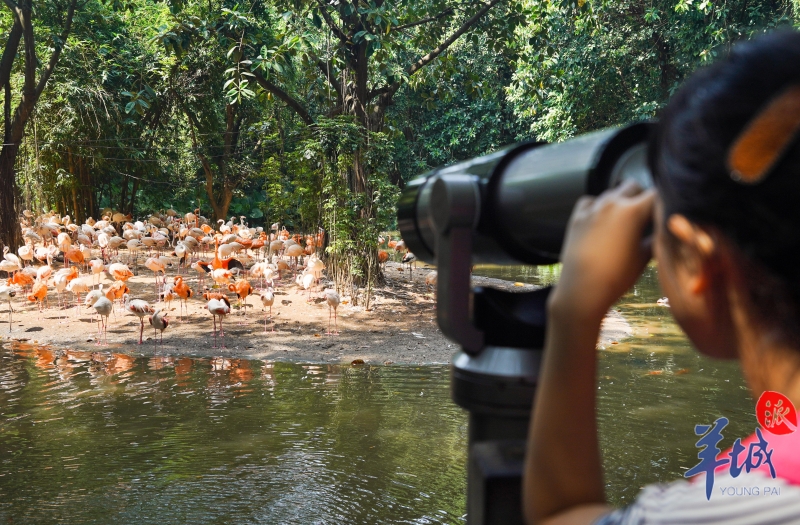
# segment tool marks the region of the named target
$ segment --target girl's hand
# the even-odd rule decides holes
[[[576,319],[600,321],[613,303],[633,285],[651,257],[651,237],[643,238],[646,228],[652,219],[655,196],[655,190],[643,191],[635,182],[627,181],[618,187],[607,191],[597,197],[582,197],[576,204],[569,222],[561,256],[563,265],[561,277],[551,296],[549,307],[551,311],[562,312]]]

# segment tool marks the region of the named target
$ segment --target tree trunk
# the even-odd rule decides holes
[[[121,184],[121,189],[119,209],[120,212],[124,214],[127,202],[128,184],[128,177],[123,176]]]
[[[133,216],[135,208],[136,198],[138,192],[139,182],[139,178],[135,178],[133,183],[133,187],[131,193],[130,203],[127,209],[127,213]]]
[[[22,245],[22,237],[16,213],[16,206],[18,198],[18,191],[15,181],[15,162],[18,149],[18,145],[5,145],[0,153],[0,245],[9,247],[11,252],[15,252],[18,247]]]

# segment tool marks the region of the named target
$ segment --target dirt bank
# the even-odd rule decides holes
[[[107,346],[96,346],[97,325],[91,321],[92,310],[81,305],[77,313],[72,299],[72,307],[59,308],[56,293],[51,289],[48,296],[50,306],[40,315],[36,306],[18,295],[12,303],[14,310],[12,332],[8,332],[7,302],[0,304],[0,334],[1,338],[50,345],[59,348],[88,351],[119,352],[135,355],[169,354],[206,357],[217,356],[313,362],[350,362],[359,358],[368,363],[447,363],[457,347],[443,337],[436,324],[433,296],[425,287],[425,277],[430,270],[420,268],[413,271],[413,280],[398,264],[389,262],[386,269],[387,285],[377,290],[369,312],[361,306],[353,306],[346,295],[338,310],[338,335],[326,336],[329,310],[325,301],[306,303],[306,293],[296,287],[290,274],[278,283],[272,319],[266,328],[275,332],[264,332],[264,315],[258,295],[249,297],[246,317],[243,309],[234,309],[224,322],[227,349],[213,348],[212,319],[202,299],[192,298],[189,302],[189,315],[178,321],[178,301],[173,301],[169,315],[170,325],[164,333],[164,344],[156,349],[153,343],[153,331],[145,319],[144,344],[138,346],[139,320],[134,315],[122,313],[120,308],[115,308],[117,316],[110,317]],[[133,297],[146,300],[155,305],[156,297],[152,273],[140,265],[138,274],[128,282]],[[612,310],[604,323],[601,344],[631,336],[630,326],[618,312]],[[475,283],[518,291],[533,290],[533,286],[482,277],[474,277]],[[197,290],[196,274],[190,270],[189,286]],[[106,286],[111,282],[105,274],[102,280]],[[168,275],[174,275],[174,267],[168,270]],[[312,298],[321,294],[312,292]]]

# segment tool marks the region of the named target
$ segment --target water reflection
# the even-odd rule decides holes
[[[724,448],[730,446],[735,438],[752,433],[756,425],[754,404],[736,363],[704,358],[696,352],[672,318],[668,307],[655,304],[662,295],[658,285],[656,266],[651,264],[630,292],[623,297],[615,307],[632,326],[634,336],[601,349],[599,359],[598,408],[599,430],[605,470],[607,495],[615,505],[630,502],[642,486],[654,482],[678,479],[697,462],[696,436],[693,431],[695,424],[709,424],[722,415],[731,421],[725,432]],[[549,285],[556,282],[560,273],[560,265],[545,267],[483,267],[476,269],[477,274],[540,285]]]
[[[449,401],[447,367],[344,367],[336,365],[301,365],[225,358],[201,359],[164,357],[136,358],[120,354],[68,352],[18,345],[0,349],[0,520],[34,523],[460,523],[465,505],[465,415]]]

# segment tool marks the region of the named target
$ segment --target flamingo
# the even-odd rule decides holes
[[[287,257],[294,258],[294,266],[293,264],[294,274],[296,275],[298,260],[301,257],[305,254],[304,250],[300,245],[295,243],[296,244],[292,244],[286,248],[284,253]]]
[[[216,284],[222,286],[227,285],[232,277],[231,271],[221,268],[213,270],[212,277]]]
[[[250,274],[253,278],[257,279],[261,279],[262,288],[265,285],[264,281],[270,279],[273,272],[269,265],[266,261],[262,261],[253,265],[250,270]]]
[[[222,326],[222,321],[224,316],[230,313],[230,302],[224,295],[219,298],[212,298],[208,301],[207,308],[212,315],[214,320],[214,348],[216,348],[217,334],[216,321],[217,315],[220,318],[219,333],[222,338],[222,344],[221,348],[226,348],[224,342],[224,332]]]
[[[131,271],[127,265],[120,263],[112,263],[107,267],[106,271],[114,280],[119,281],[126,281],[135,275]]]
[[[47,292],[47,285],[42,280],[37,279],[32,288],[31,293],[27,296],[28,300],[32,302],[36,302],[38,306],[41,319],[41,314],[44,302],[46,302]]]
[[[102,284],[99,289],[94,290],[90,290],[86,295],[84,301],[84,306],[88,307],[92,307],[96,301],[105,296],[105,294],[102,289]],[[98,328],[98,336],[100,333],[99,326]]]
[[[123,296],[124,309],[140,318],[140,334],[139,345],[143,344],[142,343],[143,328],[144,324],[143,318],[149,314],[152,314],[154,311],[153,307],[148,303],[146,301],[137,299],[131,300],[130,296],[126,292]]]
[[[46,283],[48,282],[52,275],[52,256],[48,253],[47,260],[47,264],[42,266],[37,269],[36,274],[37,278]]]
[[[183,309],[185,308],[188,316],[188,299],[191,298],[194,293],[190,287],[186,284],[181,276],[175,276],[173,283],[173,291],[177,294],[181,301],[180,319],[182,320]]]
[[[104,262],[100,259],[94,259],[89,262],[91,270],[93,277],[93,286],[94,284],[94,279],[96,275],[99,284],[101,277],[101,273],[106,269]]]
[[[94,302],[93,307],[99,318],[99,323],[102,327],[104,343],[107,345],[107,332],[108,318],[113,309],[113,302],[106,297],[101,297]],[[100,345],[100,338],[98,338],[96,345]],[[103,317],[105,317],[105,321],[103,321]]]
[[[212,270],[209,263],[202,261],[198,261],[190,266],[198,272],[198,287],[201,291],[204,286],[205,275]]]
[[[13,275],[13,274],[21,269],[20,265],[7,259],[2,259],[4,260],[0,260],[0,271],[9,273]],[[7,250],[7,247],[4,248]]]
[[[308,291],[307,302],[310,302],[310,290],[314,283],[315,279],[313,273],[307,272],[302,273],[304,274],[297,275],[296,280],[297,285]]]
[[[158,308],[153,315],[149,317],[149,321],[150,325],[154,328],[154,345],[156,345],[156,339],[157,333],[160,329],[161,334],[159,343],[163,345],[163,331],[168,327],[169,323],[167,316],[167,312],[162,314],[162,310]]]
[[[411,252],[407,252],[402,259],[402,264],[409,264],[410,279],[413,279],[413,270],[412,266],[416,260],[416,256]]]
[[[337,309],[340,303],[340,295],[333,290],[329,289],[330,290],[326,290],[325,295],[326,301],[329,307],[329,323],[328,330],[325,335],[338,335],[337,322]],[[330,332],[330,326],[331,308],[334,316],[334,332]]]
[[[431,288],[435,289],[437,285],[438,273],[437,271],[431,271],[426,275],[425,280],[426,287],[430,292]]]
[[[155,281],[156,287],[156,295],[160,294],[160,289],[158,279],[158,273],[166,274],[166,264],[164,260],[159,257],[152,257],[145,260],[145,267],[154,272]]]
[[[67,267],[70,262],[76,265],[83,265],[85,258],[83,253],[78,247],[70,246],[65,253],[64,257],[67,262]]]
[[[21,271],[17,271],[11,275],[11,278],[7,280],[9,285],[13,284],[22,287],[24,290],[33,285],[35,278],[28,274]],[[4,261],[0,261],[1,266]]]
[[[130,293],[130,289],[125,283],[124,281],[115,281],[109,288],[105,295],[113,303],[114,300],[122,300],[125,294]]]
[[[16,290],[12,287],[4,285],[0,285],[0,301],[8,301],[9,311],[9,334],[12,329],[12,317],[13,309],[11,305],[11,299],[16,296]]]
[[[269,307],[269,314],[270,320],[272,316],[271,313],[271,309],[273,305],[274,301],[274,293],[272,287],[261,291],[260,296],[261,301],[263,307],[265,311],[265,329],[264,331],[266,334],[267,320],[266,308]],[[274,325],[271,331],[274,332]]]
[[[68,282],[67,275],[62,273],[57,273],[54,279],[54,284],[59,300],[59,307],[62,308],[64,307],[62,295],[66,289]]]
[[[185,267],[188,253],[188,249],[183,242],[180,242],[175,245],[175,254],[179,259],[178,272],[180,273],[182,267]]]
[[[133,258],[134,266],[137,260],[138,252],[142,249],[143,243],[139,239],[134,237],[127,241],[126,245],[129,253],[129,258]]]
[[[166,283],[166,277],[164,277],[163,287],[163,291],[160,297],[164,301],[166,311],[171,311],[171,303],[174,299],[179,297],[174,290],[174,284],[170,284]]]
[[[282,251],[284,243],[280,240],[275,240],[271,242],[270,242],[269,246],[268,255],[270,258],[270,262],[272,261],[271,256],[272,258],[272,253],[275,252],[279,253]]]
[[[234,284],[229,284],[228,287],[229,291],[235,292],[239,301],[240,306],[244,309],[244,314],[246,318],[246,305],[247,307],[246,299],[253,291],[252,287],[247,280],[242,280]]]
[[[18,254],[20,258],[23,262],[23,264],[28,263],[32,263],[34,256],[34,251],[32,247],[26,244],[18,248]]]
[[[80,293],[88,293],[91,289],[91,288],[84,278],[76,278],[71,280],[70,280],[67,286],[67,290],[77,296],[76,305],[76,317],[78,314],[78,309],[80,301]]]

